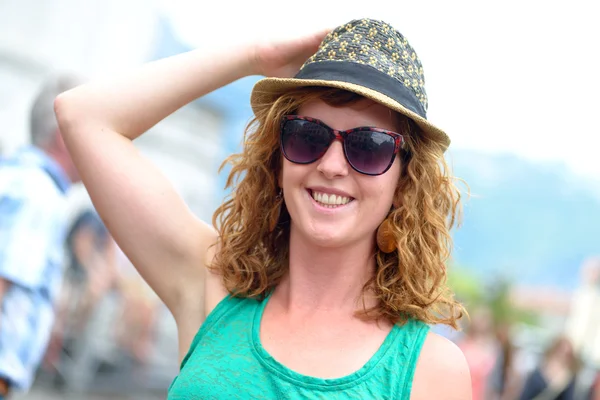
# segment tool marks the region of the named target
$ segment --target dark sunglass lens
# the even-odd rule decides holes
[[[323,155],[332,141],[332,137],[325,127],[313,122],[304,120],[289,120],[284,123],[281,137],[282,143],[282,147],[285,157],[290,161],[296,163],[310,163],[315,161]]]
[[[345,148],[349,163],[357,170],[366,174],[375,175],[383,173],[388,167],[394,155],[395,145],[395,141],[393,137],[387,134],[381,132],[365,130],[366,131],[356,131],[349,134],[345,141]]]

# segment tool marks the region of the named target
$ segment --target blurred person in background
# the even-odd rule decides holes
[[[125,255],[118,247],[95,210],[87,209],[76,216],[67,236],[67,253],[71,256],[61,291],[54,331],[49,351],[46,356],[46,365],[55,378],[54,383],[61,387],[69,377],[61,376],[61,371],[70,371],[65,368],[66,363],[76,363],[77,369],[88,368],[92,374],[115,371],[122,365],[130,365],[129,360],[138,365],[146,363],[151,350],[155,317],[159,304],[156,296],[142,279]],[[115,295],[111,298],[118,306],[110,328],[105,333],[114,345],[119,357],[113,358],[104,354],[90,354],[89,349],[83,349],[80,341],[87,344],[85,335],[100,333],[88,330],[87,325],[101,306],[107,295]]]
[[[117,286],[116,255],[116,246],[105,226],[95,211],[90,209],[85,209],[74,218],[67,235],[66,244],[67,253],[69,258],[57,305],[57,314],[52,336],[45,362],[51,370],[61,370],[60,365],[64,362],[70,362],[76,357],[74,353],[75,343],[85,331],[85,327],[102,298]],[[57,375],[57,383],[62,382]]]
[[[490,381],[492,377],[492,372],[497,362],[498,356],[498,344],[494,332],[494,320],[490,309],[484,306],[480,306],[470,313],[470,322],[462,339],[458,341],[458,345],[463,352],[467,361],[471,375],[471,380],[473,400],[486,400],[492,398],[490,391]]]
[[[67,237],[67,245],[70,257],[70,267],[68,273],[69,281],[73,284],[72,288],[79,291],[78,296],[66,301],[76,304],[77,308],[73,319],[78,324],[85,324],[102,297],[117,286],[118,281],[117,260],[117,248],[108,231],[95,210],[84,210],[75,220]]]
[[[150,63],[137,72],[110,82],[90,83],[58,97],[55,104],[63,135],[96,207],[120,247],[173,314],[178,328],[181,371],[170,387],[168,398],[323,398],[471,399],[470,378],[464,356],[453,343],[429,331],[428,324],[441,323],[456,327],[463,310],[445,285],[446,263],[452,245],[449,230],[458,214],[460,196],[442,156],[450,142],[448,136],[426,120],[427,105],[421,63],[403,35],[384,22],[365,19],[352,21],[335,29],[294,40],[218,50],[214,55],[198,50]],[[259,74],[269,76],[255,86],[251,100],[256,118],[247,133],[243,151],[229,159],[233,164],[228,186],[233,186],[231,196],[215,213],[212,227],[196,218],[163,175],[138,152],[132,141],[178,108],[241,77]]]
[[[497,324],[496,331],[496,359],[494,367],[489,378],[489,400],[512,400],[518,397],[520,386],[520,375],[516,366],[518,354],[511,337],[511,325],[506,322]]]
[[[589,392],[588,399],[586,400],[600,400],[600,371],[596,371],[596,375]]]
[[[558,337],[547,349],[540,364],[527,378],[520,396],[519,400],[575,400],[576,378],[580,365],[579,361],[574,352],[572,344],[568,338],[564,337]]]
[[[67,221],[66,214],[66,193],[73,182],[79,181],[79,176],[60,134],[53,110],[53,101],[56,96],[77,84],[71,77],[58,77],[46,83],[35,100],[30,115],[31,145],[20,149],[2,160],[0,164],[0,400],[5,398],[11,391],[26,391],[30,388],[40,361],[45,351],[54,321],[54,307],[61,284],[63,263],[62,258]]]
[[[154,337],[154,329],[161,301],[143,279],[123,252],[118,248],[117,258],[119,277],[119,292],[122,304],[121,320],[116,327],[116,339],[120,347],[125,350],[136,366],[147,364],[151,354]]]

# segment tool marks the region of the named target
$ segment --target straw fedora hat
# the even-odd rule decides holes
[[[338,88],[359,94],[400,113],[413,120],[421,129],[424,135],[438,143],[445,152],[450,143],[449,137],[440,129],[429,122],[426,115],[428,105],[424,82],[423,67],[414,50],[402,34],[385,22],[369,19],[361,19],[352,21],[335,29],[325,37],[316,53],[305,62],[294,78],[264,78],[256,83],[251,93],[251,106],[255,112],[266,104],[270,104],[283,93],[293,88],[310,86]]]

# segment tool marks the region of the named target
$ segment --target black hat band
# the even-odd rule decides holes
[[[354,62],[340,61],[322,61],[307,64],[303,68],[294,78],[303,79],[330,81],[336,81],[354,84],[365,87],[385,95],[399,103],[407,109],[426,119],[426,113],[414,93],[396,79],[368,65]]]

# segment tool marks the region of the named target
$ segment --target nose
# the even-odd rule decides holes
[[[335,140],[330,146],[322,157],[318,161],[317,170],[323,174],[326,178],[331,179],[348,175],[350,166],[349,166],[345,157],[341,141]]]

